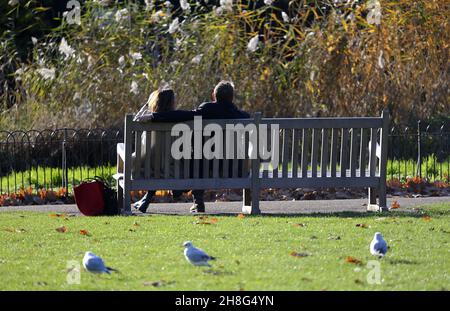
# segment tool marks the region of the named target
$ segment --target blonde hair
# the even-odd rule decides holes
[[[147,102],[149,111],[152,112],[161,112],[170,111],[175,109],[175,95],[173,90],[171,89],[164,89],[162,90],[157,90],[151,93],[149,97]]]

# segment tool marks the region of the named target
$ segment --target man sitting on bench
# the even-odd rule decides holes
[[[195,109],[190,111],[182,110],[175,110],[171,111],[150,113],[150,115],[144,117],[145,120],[151,120],[154,122],[179,122],[193,120],[195,116],[200,116],[205,119],[241,119],[250,118],[250,115],[246,112],[238,109],[233,102],[234,96],[234,84],[230,81],[220,81],[215,87],[212,93],[212,102],[204,102]],[[193,189],[192,192],[194,199],[194,203],[190,210],[192,213],[199,212],[205,212],[204,195],[204,189]]]

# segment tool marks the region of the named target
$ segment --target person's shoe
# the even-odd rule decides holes
[[[203,203],[194,203],[192,207],[190,208],[190,212],[193,213],[204,213],[205,211],[205,204]]]
[[[143,213],[145,213],[151,201],[151,199],[152,197],[147,193],[138,201],[133,204],[133,207]]]

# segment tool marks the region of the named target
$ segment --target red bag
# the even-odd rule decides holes
[[[104,196],[104,184],[100,181],[94,181],[82,183],[74,188],[74,196],[76,204],[81,213],[87,216],[93,216],[102,215],[105,207]]]

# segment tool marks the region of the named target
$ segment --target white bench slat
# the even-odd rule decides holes
[[[343,128],[341,131],[341,147],[340,162],[340,166],[341,176],[345,175],[348,167],[348,128]]]
[[[145,131],[146,143],[145,147],[146,153],[146,157],[144,160],[145,162],[144,167],[145,165],[144,171],[144,175],[146,179],[149,179],[151,176],[151,149],[152,139],[152,135],[151,131]]]
[[[298,176],[298,157],[300,137],[300,130],[296,129],[293,129],[292,148],[292,176],[295,178],[299,177]]]
[[[222,166],[222,177],[224,178],[228,178],[229,174],[229,164],[230,160],[227,159],[227,151],[228,153],[231,147],[227,145],[227,139],[229,139],[229,135],[230,135],[229,131],[224,130],[223,133],[224,140],[223,141],[223,156],[224,158]]]
[[[181,178],[181,160],[175,159],[174,160],[174,178],[178,179]]]
[[[332,130],[331,147],[331,158],[330,162],[331,170],[331,177],[336,177],[337,158],[338,136],[338,129],[333,128]]]
[[[356,128],[352,128],[351,130],[351,134],[350,153],[350,176],[352,177],[356,177],[357,161],[358,154],[357,153],[358,148],[357,147],[357,138],[358,134]]]
[[[250,157],[249,152],[250,138],[250,134],[246,132],[244,138],[244,145],[245,155],[245,159],[242,160],[242,177],[248,176],[250,172],[249,171],[250,167],[249,166],[249,161]]]
[[[375,176],[376,166],[376,161],[377,157],[376,156],[377,136],[377,130],[376,128],[372,128],[370,131],[371,136],[370,145],[371,145],[369,157],[369,173],[371,177]]]
[[[141,158],[142,154],[141,149],[142,144],[141,139],[142,132],[136,132],[135,137],[135,152],[134,167],[133,171],[135,178],[140,178],[141,168]]]
[[[232,133],[233,137],[234,137],[233,142],[234,154],[233,158],[231,162],[232,166],[232,178],[237,178],[238,176],[239,160],[237,159],[238,155],[238,145],[240,141],[240,137],[239,137],[238,133]]]
[[[308,157],[310,146],[310,136],[309,129],[305,128],[304,130],[303,128],[302,145],[301,166],[301,173],[302,178],[307,178],[308,164],[309,164]]]
[[[161,176],[161,156],[163,151],[163,147],[161,144],[161,135],[162,131],[155,131],[155,143],[152,147],[155,149],[151,151],[153,151],[155,160],[154,164],[154,172],[155,178],[160,178]]]
[[[168,132],[164,132],[164,143],[165,143],[163,155],[164,155],[164,171],[163,169],[164,174],[164,178],[169,178],[171,171],[172,167],[171,166],[171,159],[173,159],[171,155],[171,146],[172,138],[171,133],[167,131]]]
[[[359,158],[360,164],[359,166],[360,170],[360,175],[358,176],[362,177],[366,176],[366,166],[367,160],[366,162],[367,150],[367,142],[368,144],[367,137],[367,130],[365,129],[361,129],[361,135],[360,142],[361,140],[360,147],[360,160]]]
[[[291,159],[289,150],[291,145],[291,137],[290,139],[292,129],[285,129],[281,132],[283,132],[283,139],[282,168],[282,177],[285,178],[288,176],[288,167],[290,159]]]
[[[329,144],[328,137],[328,129],[322,129],[322,145],[321,162],[320,167],[321,165],[321,177],[326,177],[327,175],[328,157]]]
[[[278,144],[278,148],[276,148],[272,151],[272,155],[277,155],[280,162],[280,159],[282,162],[282,145],[280,149],[280,146],[283,142],[283,138],[281,134],[281,130],[282,132],[281,128],[278,132],[274,132],[272,135],[272,139],[273,138],[271,146],[274,147]],[[272,166],[272,178],[278,178],[279,166],[279,162],[278,165]],[[276,136],[278,139],[277,143],[275,142],[276,138],[275,140]],[[281,158],[280,156],[281,153]]]
[[[314,128],[312,131],[312,142],[311,161],[311,165],[312,177],[317,177],[318,154],[319,150],[319,129]]]
[[[268,153],[269,149],[271,154],[273,152],[272,147],[272,129],[271,125],[268,125],[267,129],[268,131],[267,138],[267,142],[264,142],[267,144],[267,148],[266,150]],[[267,178],[268,177],[270,168],[268,163],[267,162],[266,164],[267,160],[263,160],[266,162],[264,164],[267,169],[266,168],[263,172],[263,178]]]

